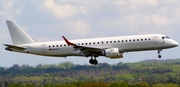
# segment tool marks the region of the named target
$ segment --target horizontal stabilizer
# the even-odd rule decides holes
[[[7,46],[6,50],[10,50],[14,49],[18,50],[22,50],[27,49],[25,47],[21,47],[13,45],[6,44],[2,44],[6,46]]]

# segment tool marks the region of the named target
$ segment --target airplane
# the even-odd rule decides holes
[[[172,39],[168,36],[161,34],[146,34],[140,35],[122,36],[112,37],[94,38],[86,39],[68,40],[66,37],[62,36],[63,40],[64,41],[56,41],[42,42],[38,42],[34,40],[13,20],[6,20],[6,21],[13,44],[14,45],[7,44],[3,44],[6,46],[5,50],[16,52],[32,54],[44,56],[61,57],[75,56],[90,57],[89,63],[94,65],[98,65],[97,57],[102,56],[112,59],[123,58],[123,54],[127,52],[145,51],[152,50],[157,50],[158,54],[158,58],[161,58],[160,52],[164,49],[166,49],[176,47],[179,45],[176,41]]]

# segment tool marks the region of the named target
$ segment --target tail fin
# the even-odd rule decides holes
[[[22,29],[15,21],[11,20],[6,20],[7,25],[10,33],[13,44],[16,45],[26,44],[33,43],[34,42],[32,38],[29,36],[27,36],[29,35],[25,33]]]

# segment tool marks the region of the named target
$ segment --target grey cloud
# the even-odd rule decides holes
[[[53,19],[48,21],[51,21],[55,20],[57,22],[52,22],[48,25],[44,25],[46,29],[50,30],[52,33],[62,34],[62,31],[60,32],[58,33],[59,29],[59,28],[64,29],[63,32],[69,33],[70,34],[82,36],[87,36],[99,34],[99,33],[104,34],[104,36],[112,34],[108,32],[116,33],[116,31],[127,32],[136,34],[137,33],[155,33],[153,32],[162,33],[167,33],[168,30],[169,32],[169,26],[178,25],[180,24],[179,19],[180,21],[180,12],[179,10],[180,6],[177,5],[180,1],[176,0],[165,0],[167,1],[159,0],[104,0],[88,0],[84,1],[80,0],[72,0],[74,1],[66,0],[44,0],[36,1],[32,0],[33,4],[36,4],[37,11],[41,11],[41,14],[51,14],[49,15],[41,15],[48,19],[54,18]],[[16,4],[13,4],[9,3],[7,9],[8,7],[17,6],[17,4],[23,5],[22,4],[19,0],[19,2],[13,2]],[[18,13],[18,9],[14,10]],[[19,12],[19,16],[21,12],[21,10],[20,9]],[[52,26],[56,26],[55,28],[51,28]],[[32,14],[36,15],[36,12]],[[76,33],[75,33],[71,31],[76,31]],[[163,31],[161,30],[167,30],[165,31],[161,32]],[[25,8],[25,10],[27,9],[29,8]],[[7,13],[10,14],[10,12]]]
[[[4,19],[11,19],[18,15],[20,15],[22,10],[23,10],[23,6],[20,2],[19,4],[19,0],[5,0],[1,3],[0,8],[2,8],[2,11],[1,9],[0,14],[3,18]]]

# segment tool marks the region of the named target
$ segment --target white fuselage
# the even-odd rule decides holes
[[[113,37],[99,38],[85,39],[71,40],[69,40],[79,46],[85,46],[99,48],[103,49],[110,48],[118,48],[120,53],[135,51],[141,51],[152,50],[156,50],[170,48],[177,46],[178,46],[178,43],[175,41],[164,35],[160,34],[145,34],[147,35],[142,35],[124,36]],[[65,41],[53,41],[51,42],[39,42],[28,44],[18,45],[18,46],[27,48],[26,50],[22,51],[23,53],[27,53],[39,55],[48,56],[60,57],[75,56],[83,56],[83,54],[79,51],[81,50],[76,50],[72,47],[74,46],[68,46]],[[12,50],[15,51],[19,52],[21,51],[16,50]]]

